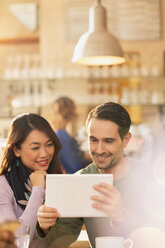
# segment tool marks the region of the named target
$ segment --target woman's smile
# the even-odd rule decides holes
[[[37,164],[42,167],[47,166],[49,165],[48,160],[47,158],[47,160],[43,160],[37,161]]]

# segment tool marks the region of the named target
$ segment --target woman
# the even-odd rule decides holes
[[[44,118],[36,114],[25,113],[16,117],[13,121],[10,127],[6,145],[2,157],[0,167],[0,217],[4,220],[19,220],[22,224],[30,226],[30,236],[33,240],[30,247],[35,247],[36,243],[35,228],[37,220],[37,212],[40,205],[43,204],[45,196],[45,183],[46,173],[61,173],[61,167],[57,157],[58,153],[61,148],[61,145],[58,139],[50,125]],[[37,243],[38,247],[42,247],[42,244]],[[37,242],[42,242],[38,240]]]
[[[59,154],[59,159],[64,168],[68,174],[71,174],[87,166],[90,162],[90,160],[86,158],[84,153],[79,149],[79,146],[77,142],[74,138],[70,136],[66,130],[68,124],[72,122],[77,116],[76,111],[76,107],[72,99],[71,99],[67,97],[63,96],[58,98],[54,101],[52,105],[54,117],[53,124],[54,125],[56,134],[60,141],[62,146],[62,149]]]

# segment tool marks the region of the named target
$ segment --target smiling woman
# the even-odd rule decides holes
[[[27,114],[27,113],[18,116],[14,119],[10,127],[6,145],[4,149],[0,166],[0,219],[13,221],[17,220],[26,225],[30,226],[31,246],[29,247],[35,247],[36,241],[39,247],[46,247],[43,241],[39,241],[35,236],[35,228],[37,220],[37,211],[40,205],[44,202],[45,196],[45,181],[46,173],[62,173],[60,164],[57,157],[59,151],[61,147],[61,145],[56,135],[48,122],[42,117],[36,114]]]
[[[53,157],[55,151],[55,147],[52,141],[46,134],[42,132],[37,130],[33,130],[27,137],[23,143],[20,148],[14,147],[14,152],[16,157],[20,157],[22,162],[26,165],[26,167],[33,171],[40,170],[44,171],[48,170],[49,166],[50,163]]]

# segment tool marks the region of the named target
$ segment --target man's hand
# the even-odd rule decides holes
[[[40,226],[43,230],[46,233],[51,226],[55,225],[56,222],[58,217],[60,217],[60,215],[57,210],[58,209],[48,207],[44,205],[41,205],[38,210],[37,217],[38,217],[38,221]]]
[[[11,231],[1,230],[0,235],[0,248],[16,248],[16,244],[15,246],[14,241],[15,240],[14,235]]]
[[[30,179],[32,187],[33,186],[40,186],[44,188],[45,188],[46,174],[48,174],[44,171],[38,170],[30,174]]]
[[[102,194],[90,196],[92,197],[90,198],[95,201],[92,205],[95,208],[105,213],[112,221],[116,222],[120,222],[124,220],[124,211],[121,196],[118,190],[113,186],[109,184],[105,183],[99,183],[98,185],[94,185],[93,188],[97,191],[101,193]]]

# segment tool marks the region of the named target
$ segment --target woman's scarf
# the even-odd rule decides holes
[[[17,162],[10,167],[8,169],[5,173],[5,176],[10,186],[14,193],[14,194],[17,204],[21,206],[21,208],[25,209],[28,201],[31,194],[32,188],[31,183],[29,179],[30,172],[28,168],[27,167],[23,165],[23,164],[19,157],[16,161]]]

